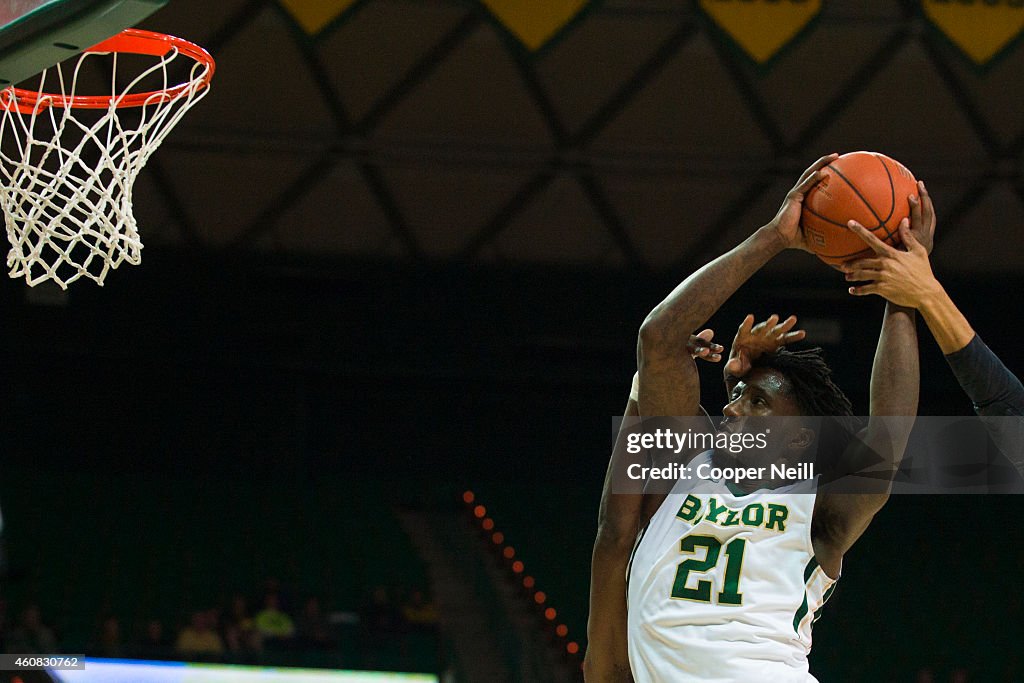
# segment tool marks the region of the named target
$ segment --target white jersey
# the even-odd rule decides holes
[[[782,683],[815,681],[808,669],[812,622],[835,586],[814,559],[810,530],[815,498],[813,479],[766,492],[734,493],[723,483],[706,480],[679,480],[637,540],[628,571],[628,628],[630,664],[636,683],[697,681]],[[693,467],[711,461],[711,450],[694,458]]]

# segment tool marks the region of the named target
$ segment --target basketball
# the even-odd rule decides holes
[[[897,229],[902,219],[910,215],[909,195],[917,195],[916,179],[908,169],[897,161],[880,153],[859,151],[842,155],[822,170],[823,177],[806,195],[803,206],[801,225],[808,247],[825,263],[836,266],[848,261],[871,255],[872,251],[865,242],[847,227],[848,220],[855,220],[891,246],[902,244]]]

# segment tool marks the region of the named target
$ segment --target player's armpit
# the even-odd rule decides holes
[[[869,526],[874,517],[887,502],[914,420],[914,416],[875,416],[852,440],[838,463],[831,466],[826,482],[821,485],[815,503],[812,524],[812,539],[816,560],[830,578],[838,578],[842,558]]]

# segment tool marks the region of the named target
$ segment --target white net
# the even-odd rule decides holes
[[[10,246],[7,262],[11,278],[23,277],[30,287],[50,279],[63,288],[84,276],[102,285],[109,271],[122,263],[139,264],[142,246],[132,206],[133,184],[147,160],[189,108],[206,95],[210,65],[199,63],[175,48],[160,57],[86,52],[70,63],[55,66],[41,75],[38,90],[42,93],[34,101],[12,88],[0,92],[0,171],[3,183],[0,192]],[[111,93],[95,108],[81,106],[80,81],[90,81],[90,69],[105,74]],[[117,72],[119,63],[131,62],[133,77],[127,80]],[[183,83],[171,81],[171,75],[183,71],[189,76]],[[130,97],[142,94],[139,106],[122,106]],[[141,70],[136,61],[145,60]]]

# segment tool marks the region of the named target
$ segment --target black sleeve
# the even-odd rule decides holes
[[[976,334],[969,344],[962,349],[945,357],[960,384],[971,400],[976,413],[981,417],[1003,418],[986,421],[986,426],[995,445],[1024,476],[1024,421],[1010,418],[1024,415],[1024,386]]]
[[[945,357],[960,384],[971,400],[975,410],[980,416],[1024,416],[1024,386],[1016,376],[1008,370],[995,354],[991,351],[977,334],[971,342],[964,348]]]

